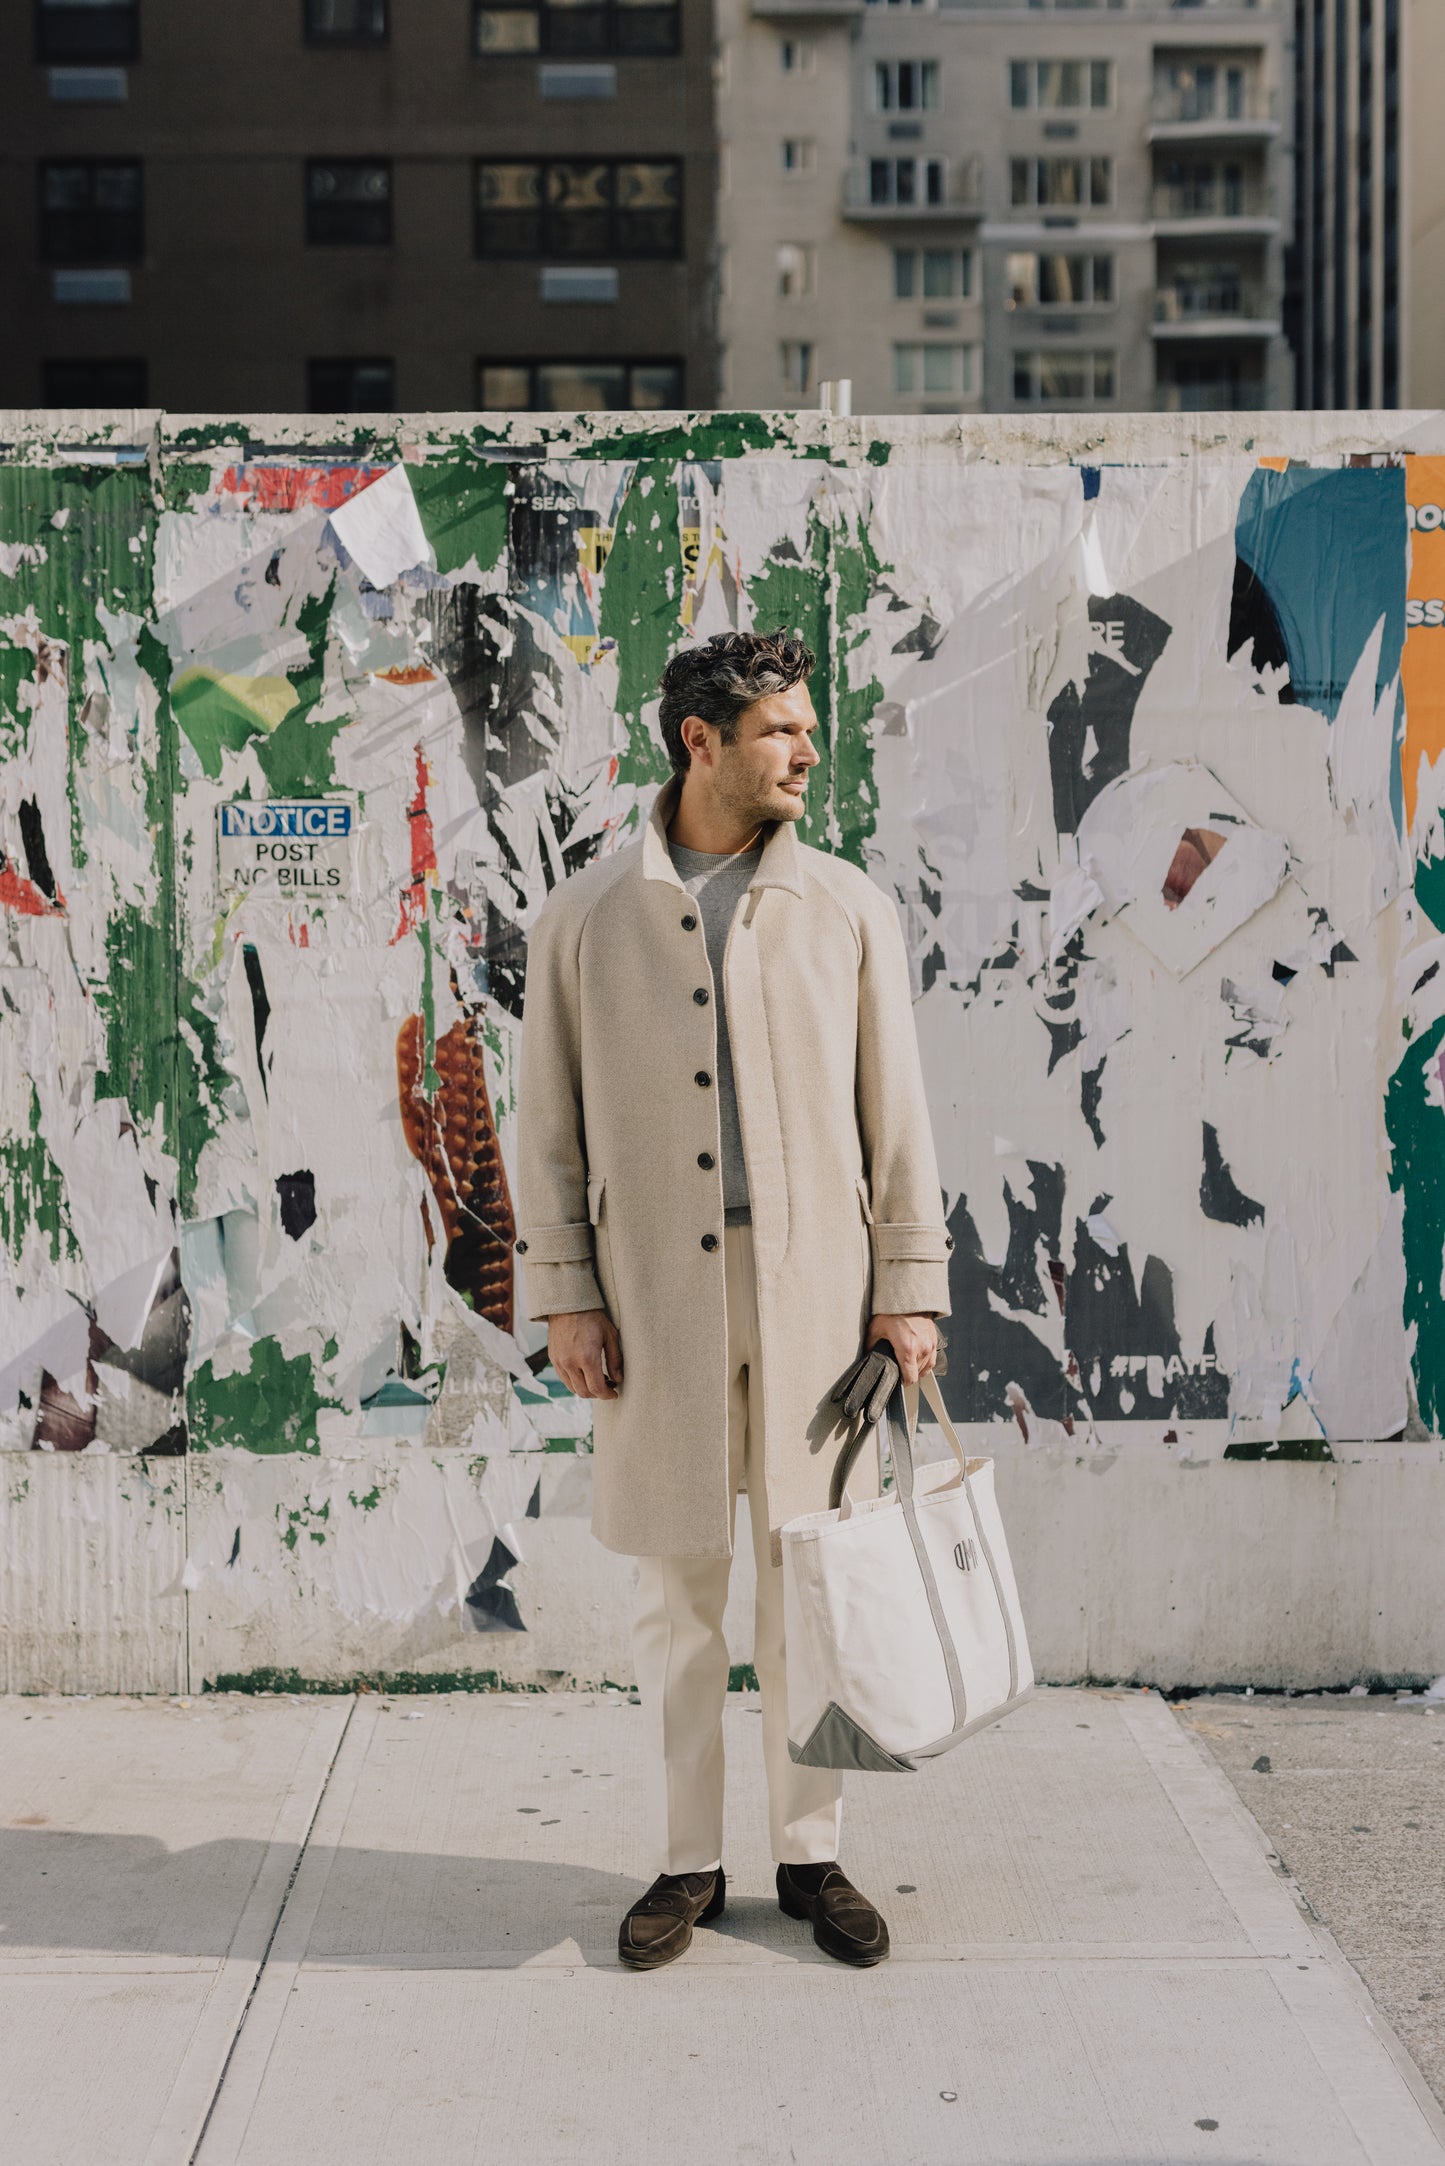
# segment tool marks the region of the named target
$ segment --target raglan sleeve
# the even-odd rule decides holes
[[[859,915],[860,965],[856,1082],[858,1119],[870,1194],[874,1313],[947,1315],[950,1311],[948,1261],[953,1242],[945,1226],[935,1151],[914,1022],[907,957],[897,913],[889,898],[876,891]]]
[[[604,1307],[596,1275],[593,1234],[587,1207],[587,1163],[582,1093],[580,967],[581,913],[559,908],[555,897],[545,905],[529,937],[518,1090],[518,1254],[524,1265],[528,1310],[535,1319]]]

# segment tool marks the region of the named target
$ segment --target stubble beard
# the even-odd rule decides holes
[[[718,769],[717,794],[720,802],[740,826],[754,827],[765,822],[799,821],[806,811],[806,797],[786,792],[777,784],[764,782],[753,773],[724,757]]]

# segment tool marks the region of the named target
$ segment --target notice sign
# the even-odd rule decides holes
[[[289,900],[339,898],[347,889],[356,808],[347,800],[235,800],[218,807],[218,862],[220,887],[264,893]]]

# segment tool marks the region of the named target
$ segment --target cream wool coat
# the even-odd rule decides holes
[[[621,1335],[625,1379],[616,1401],[594,1401],[594,1533],[607,1548],[633,1555],[728,1555],[732,1521],[726,1476],[726,1327],[714,992],[700,919],[669,858],[666,829],[681,785],[666,785],[641,840],[589,865],[551,894],[531,932],[519,1083],[519,1239],[534,1318],[605,1306]],[[949,1248],[916,1041],[904,944],[894,903],[851,864],[802,844],[789,822],[774,826],[731,926],[723,965],[729,1033],[754,1228],[763,1375],[750,1378],[750,1410],[756,1416],[760,1381],[766,1473],[775,1561],[782,1522],[824,1506],[843,1430],[828,1394],[857,1352],[872,1313],[947,1313]]]

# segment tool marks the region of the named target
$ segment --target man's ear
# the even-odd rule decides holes
[[[693,715],[684,717],[681,727],[682,740],[689,752],[691,759],[708,769],[716,764],[715,744],[709,726],[703,718]]]

